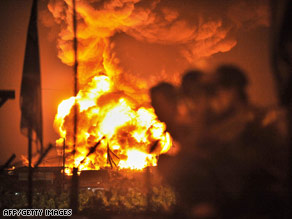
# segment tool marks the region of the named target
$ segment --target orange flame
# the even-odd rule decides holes
[[[65,138],[68,146],[70,146],[66,153],[72,153],[73,137],[73,113],[72,108],[76,99],[79,108],[78,115],[77,149],[74,163],[72,155],[68,159],[69,163],[69,167],[80,165],[80,169],[98,169],[101,167],[109,166],[108,158],[109,154],[107,150],[111,150],[117,160],[117,166],[121,168],[141,169],[148,165],[155,166],[157,161],[156,156],[160,154],[168,151],[171,146],[171,136],[165,131],[166,127],[165,124],[158,121],[153,109],[145,103],[141,106],[138,102],[130,98],[126,95],[117,91],[113,91],[111,87],[111,82],[107,76],[102,75],[100,76],[95,76],[89,84],[84,89],[80,90],[77,96],[66,99],[59,104],[58,112],[55,118],[55,125],[61,137],[56,144],[62,144],[62,139]],[[90,147],[105,136],[105,138],[98,147],[95,152],[85,159],[81,165],[80,163],[87,155]],[[153,153],[149,153],[151,145],[160,140]]]
[[[78,0],[77,9],[78,19],[83,21],[78,27],[78,69],[79,73],[78,77],[80,89],[77,95],[64,100],[59,104],[57,114],[55,118],[54,125],[60,136],[56,143],[61,147],[63,139],[66,139],[67,151],[67,167],[79,166],[79,170],[94,169],[115,165],[119,168],[142,169],[147,166],[155,166],[157,162],[157,156],[168,151],[172,145],[172,141],[164,123],[159,122],[150,104],[150,100],[147,91],[142,89],[143,83],[137,83],[135,87],[127,85],[119,78],[120,70],[114,65],[117,61],[110,52],[111,46],[109,38],[116,30],[124,26],[136,24],[135,18],[130,18],[129,15],[133,1],[128,0],[128,7],[114,13],[110,10],[114,5],[106,5],[104,11],[98,16],[88,8],[84,2]],[[65,24],[65,28],[60,32],[58,45],[60,58],[64,63],[72,65],[73,61],[72,41],[72,10],[71,1],[65,1],[67,7],[62,14],[60,4],[51,2],[48,6],[54,17],[61,20]],[[73,122],[74,112],[73,107],[76,101],[78,110],[78,126],[75,159],[73,159]],[[93,153],[86,157],[91,147],[100,140],[99,145]],[[153,144],[157,144],[151,154],[150,149]],[[65,172],[69,174],[70,170],[66,168]],[[99,19],[93,19],[96,15]]]

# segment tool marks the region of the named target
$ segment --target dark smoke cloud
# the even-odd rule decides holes
[[[184,58],[191,66],[217,53],[229,51],[237,45],[236,32],[240,29],[250,29],[255,27],[268,25],[268,1],[262,0],[245,0],[235,1],[227,0],[223,1],[207,0],[195,1],[187,0],[183,1],[167,0],[114,0],[102,1],[98,0],[82,1],[77,1],[78,25],[78,35],[80,47],[81,61],[84,65],[81,64],[80,68],[88,72],[93,72],[104,71],[100,65],[104,64],[104,53],[107,53],[106,57],[111,57],[107,61],[116,66],[119,62],[115,49],[115,41],[112,40],[116,34],[124,33],[136,40],[147,44],[163,45],[176,48],[174,54],[179,55],[178,59]],[[72,65],[72,56],[65,55],[72,49],[72,18],[71,1],[55,0],[51,0],[48,7],[57,23],[63,27],[59,35],[58,41],[59,57],[64,63]],[[168,69],[160,69],[158,74],[162,75]],[[83,58],[82,54],[87,55]],[[94,68],[94,65],[99,66]]]

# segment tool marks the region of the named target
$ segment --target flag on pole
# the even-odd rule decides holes
[[[21,123],[20,127],[23,134],[30,138],[34,137],[38,144],[40,144],[40,148],[36,148],[40,152],[42,152],[43,145],[42,124],[42,109],[41,86],[41,76],[40,69],[39,48],[38,36],[37,21],[37,0],[33,0],[30,18],[27,36],[23,69],[21,87],[20,101],[21,113]],[[29,136],[31,132],[34,136]]]

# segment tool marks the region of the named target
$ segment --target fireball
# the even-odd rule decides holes
[[[78,53],[77,57],[78,63],[78,84],[79,90],[76,96],[69,97],[60,103],[55,117],[54,126],[60,137],[56,142],[58,146],[62,146],[64,138],[66,142],[66,165],[69,169],[76,165],[80,170],[99,169],[104,167],[121,168],[126,168],[140,170],[147,166],[156,166],[159,154],[169,151],[172,141],[165,124],[159,121],[150,103],[148,91],[145,87],[145,82],[139,81],[134,83],[126,81],[121,75],[122,71],[117,64],[119,62],[112,51],[113,45],[110,39],[115,33],[140,25],[145,22],[146,17],[140,17],[135,13],[142,13],[133,6],[140,1],[134,0],[124,1],[107,1],[98,3],[101,7],[94,8],[89,2],[81,0],[76,2]],[[72,0],[60,1],[56,0],[49,3],[48,8],[57,22],[61,27],[58,40],[58,56],[64,64],[74,65],[73,45]],[[74,141],[74,114],[77,107],[77,128],[75,150],[73,155]]]

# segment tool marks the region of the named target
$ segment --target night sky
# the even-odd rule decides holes
[[[157,19],[162,19],[157,28],[155,23],[143,26],[144,32],[138,28],[121,30],[117,31],[111,38],[111,42],[115,43],[113,50],[119,61],[119,65],[127,74],[132,75],[141,80],[146,81],[149,87],[159,81],[167,79],[177,84],[181,75],[186,69],[199,68],[209,72],[222,63],[232,63],[237,65],[247,72],[250,80],[249,93],[250,99],[255,105],[269,106],[277,103],[270,62],[270,38],[268,1],[219,1],[188,1],[162,1],[149,13]],[[19,98],[27,30],[29,20],[31,1],[11,0],[0,0],[0,89],[11,89],[16,91],[16,99],[7,101],[0,109],[0,164],[5,162],[15,152],[18,161],[22,155],[27,155],[27,139],[20,133],[20,115]],[[42,85],[43,117],[43,133],[45,145],[56,140],[58,136],[53,127],[53,123],[58,104],[64,99],[70,97],[73,93],[73,68],[65,64],[58,58],[57,37],[60,27],[56,24],[53,17],[47,8],[49,0],[40,0],[39,5],[39,35]],[[202,48],[199,34],[186,38],[182,37],[182,33],[188,33],[202,20],[207,21],[222,21],[222,30],[228,30],[225,38],[217,44],[210,43],[210,47]],[[173,22],[172,17],[179,21],[184,21],[186,26]],[[149,6],[141,1],[140,8],[149,9]],[[164,21],[160,16],[164,15]],[[171,22],[165,24],[165,20]],[[213,33],[215,38],[217,33]],[[95,7],[99,7],[98,3]]]

